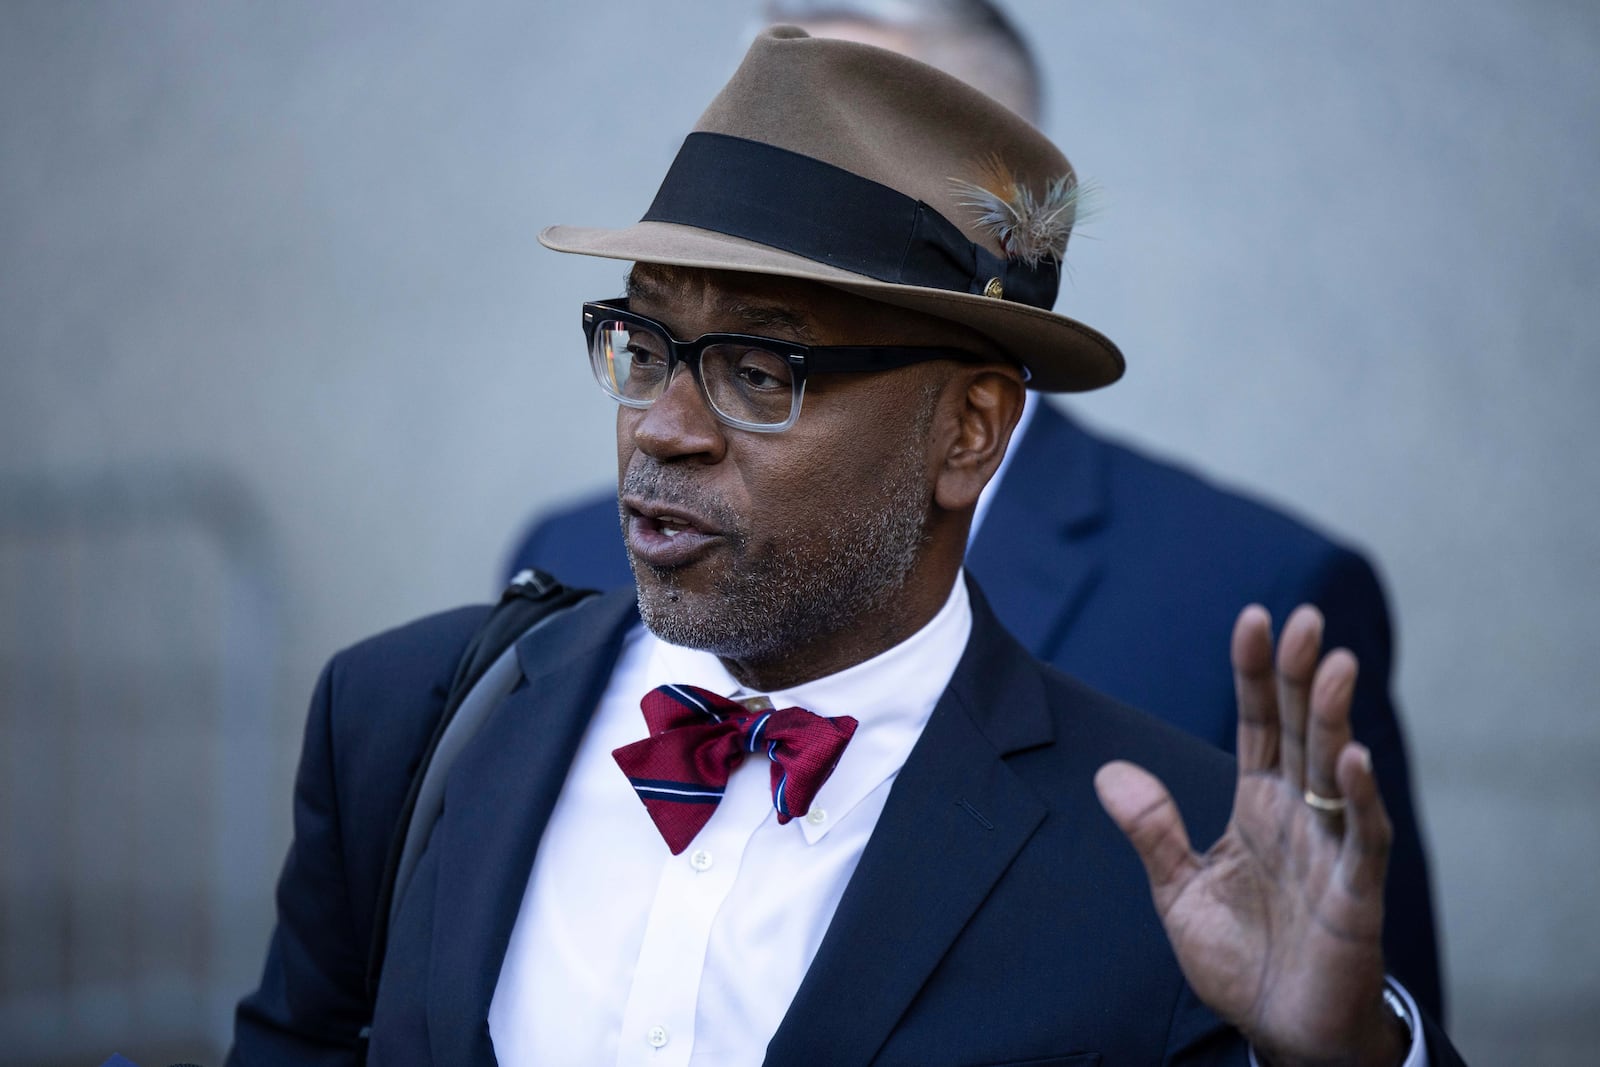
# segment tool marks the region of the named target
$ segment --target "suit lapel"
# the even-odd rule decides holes
[[[487,1025],[488,1009],[538,845],[585,727],[603,691],[625,632],[636,621],[631,588],[587,602],[556,626],[516,646],[523,678],[464,751],[447,779],[443,812],[428,849],[436,852],[437,887],[434,906],[431,963],[428,978],[429,1030],[434,1063],[495,1063]]]
[[[1050,742],[1052,733],[1037,673],[1019,668],[1027,658],[1003,633],[974,588],[974,631],[963,659],[896,782],[878,824],[796,997],[768,1048],[768,1067],[824,1063],[842,1065],[870,1062],[949,947],[1046,814],[1045,804],[1003,763],[1003,755]]]
[[[1016,448],[967,557],[967,567],[991,597],[1000,620],[1025,647],[1048,660],[1080,602],[1093,587],[1101,571],[1101,557],[1085,543],[1087,535],[1102,523],[1108,510],[1104,453],[1098,443],[1048,402],[1041,402]]]

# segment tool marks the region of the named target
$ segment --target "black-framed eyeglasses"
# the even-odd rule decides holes
[[[626,298],[583,304],[583,324],[595,376],[607,394],[628,407],[647,408],[664,393],[679,362],[688,367],[714,416],[729,426],[759,432],[780,432],[793,426],[800,412],[806,380],[809,374],[881,371],[944,358],[976,363],[981,357],[959,348],[896,346],[811,346],[786,340],[732,333],[709,333],[688,341],[675,340],[661,323],[630,311]]]

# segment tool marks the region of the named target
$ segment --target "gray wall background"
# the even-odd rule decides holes
[[[306,695],[326,655],[379,627],[488,594],[513,532],[529,513],[612,477],[611,407],[587,379],[577,304],[617,292],[624,266],[545,253],[533,238],[549,222],[621,224],[642,212],[679,139],[734,65],[750,15],[745,1],[419,4],[7,2],[0,6],[0,490],[13,540],[0,558],[1,742],[12,773],[0,841],[5,968],[5,1055],[211,1057],[230,1001],[252,981],[270,914],[269,884],[287,839],[289,782]],[[1070,403],[1087,420],[1275,498],[1377,556],[1398,611],[1399,679],[1441,900],[1454,1033],[1475,1062],[1578,1063],[1600,1043],[1600,724],[1600,540],[1600,447],[1594,434],[1600,351],[1600,8],[1583,0],[1095,5],[1013,0],[1049,69],[1047,129],[1104,192],[1102,212],[1074,242],[1060,306],[1118,339],[1131,364],[1123,383]],[[58,647],[39,621],[68,603],[36,558],[95,522],[30,528],[30,515],[132,510],[202,487],[171,514],[197,547],[146,570],[108,563],[92,543],[61,566],[77,598],[61,632],[102,634],[60,663],[127,654],[127,670],[75,704],[67,739],[39,740],[62,719],[16,649]],[[152,826],[108,832],[91,788],[66,817],[42,795],[128,774],[128,694],[160,651],[130,652],[193,595],[205,617],[229,603],[260,623],[199,682],[161,698],[171,769],[130,776]],[[184,957],[198,993],[129,994],[150,953],[123,945],[122,993],[96,999],[70,990],[101,963],[84,931],[110,925],[92,897],[50,920],[77,954],[36,980],[47,952],[25,902],[121,884],[135,867],[147,896],[165,881],[142,864],[157,841],[191,908],[121,904],[122,925],[168,941],[202,908],[210,929]],[[39,842],[70,837],[85,854],[45,869]],[[170,780],[203,766],[194,800],[172,805]],[[210,641],[175,625],[168,643],[187,654]],[[113,840],[127,864],[95,864]],[[172,579],[198,553],[203,573]],[[231,558],[244,579],[216,578]]]

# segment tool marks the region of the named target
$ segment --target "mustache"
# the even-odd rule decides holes
[[[686,467],[666,466],[644,458],[628,468],[619,484],[619,496],[636,496],[683,510],[716,525],[725,536],[736,536],[743,530],[743,518],[721,494],[704,489]]]

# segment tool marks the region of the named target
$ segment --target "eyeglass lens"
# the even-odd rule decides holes
[[[715,410],[729,419],[757,426],[783,424],[790,418],[795,396],[795,378],[786,358],[760,347],[729,343],[707,345],[699,355],[698,377],[704,394]],[[668,383],[670,341],[658,332],[638,324],[617,320],[603,320],[597,324],[594,341],[598,368],[607,376],[617,398],[635,406],[646,406],[662,395]]]

